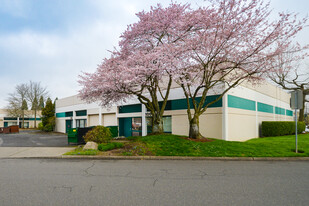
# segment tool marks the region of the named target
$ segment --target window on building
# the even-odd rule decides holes
[[[79,110],[81,111],[76,111],[76,116],[87,116],[87,110]]]
[[[87,127],[87,120],[85,119],[79,119],[77,120],[76,121],[76,128],[83,128]]]
[[[172,133],[172,127],[171,116],[165,116],[167,117],[163,117],[163,128],[165,133]]]
[[[29,122],[24,122],[24,128],[29,128]],[[22,128],[22,121],[19,122],[19,127]],[[17,125],[17,124],[16,123],[16,125]],[[9,124],[9,126],[10,126],[10,125]]]
[[[163,119],[163,129],[165,133],[172,133],[172,123],[171,121],[172,117],[170,116],[164,116]],[[147,127],[147,134],[153,133],[152,132],[152,117],[148,117],[147,119],[146,117]]]
[[[17,122],[7,122],[7,124],[5,125],[10,126],[17,125]]]
[[[132,117],[132,136],[141,136],[142,134],[142,118],[138,117],[134,117],[133,119]]]

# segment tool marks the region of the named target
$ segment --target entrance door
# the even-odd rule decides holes
[[[140,117],[129,117],[125,118],[119,118],[119,135],[122,136],[128,137],[131,136],[141,136],[142,134],[142,118]]]
[[[130,117],[128,118],[119,118],[119,134],[120,136],[124,136],[127,137],[132,136],[132,118]]]
[[[73,121],[71,120],[66,120],[66,133],[68,133],[68,130],[72,128],[72,125]]]

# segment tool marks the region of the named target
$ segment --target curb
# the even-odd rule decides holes
[[[309,157],[195,157],[173,156],[72,156],[62,155],[61,158],[64,159],[85,159],[106,160],[205,160],[224,161],[309,161]]]
[[[58,159],[71,160],[75,159],[80,160],[199,160],[220,161],[309,161],[309,157],[195,157],[173,156],[87,156],[67,155],[64,155],[60,156],[56,156],[34,157],[6,157],[0,158],[1,159]]]

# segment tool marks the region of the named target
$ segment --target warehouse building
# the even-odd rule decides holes
[[[100,105],[95,103],[89,104],[79,99],[77,95],[65,98],[56,100],[56,126],[55,130],[58,132],[67,133],[68,129],[73,128],[82,128],[92,126],[102,125],[107,126],[116,126],[118,125],[116,117],[116,113],[117,107],[115,106],[111,108],[103,108],[99,106]]]
[[[8,116],[8,111],[5,109],[0,109],[0,127],[7,127],[15,125],[19,125],[20,128],[22,128],[22,123],[23,119],[20,117],[13,117],[9,115]],[[25,111],[24,124],[24,128],[34,128],[35,120],[34,116],[33,111]],[[38,125],[41,121],[40,114],[40,112],[38,112],[36,120],[36,127],[38,127]]]
[[[261,121],[293,121],[293,111],[289,108],[290,94],[275,86],[265,82],[264,84],[256,85],[245,83],[237,87],[230,90],[221,100],[210,106],[204,114],[200,116],[200,131],[203,136],[207,137],[233,141],[244,141],[253,138],[259,137],[260,132]],[[103,108],[95,103],[89,104],[79,99],[77,95],[61,99],[56,101],[56,131],[65,133],[69,128],[93,126],[99,125],[108,126],[119,126],[119,136],[127,136],[146,135],[151,132],[151,116],[144,106],[140,104],[137,100],[131,99],[124,104],[112,106],[111,108]],[[172,88],[164,114],[163,121],[164,131],[172,134],[188,136],[189,130],[189,126],[187,114],[187,107],[186,100],[180,88]],[[214,100],[220,93],[220,89],[218,88],[207,96],[207,102]]]

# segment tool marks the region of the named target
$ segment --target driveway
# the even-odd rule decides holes
[[[10,134],[0,134],[0,147],[63,147],[68,146],[67,136],[65,134],[57,133],[44,133],[38,130],[23,130],[25,131],[20,131],[20,133]]]

